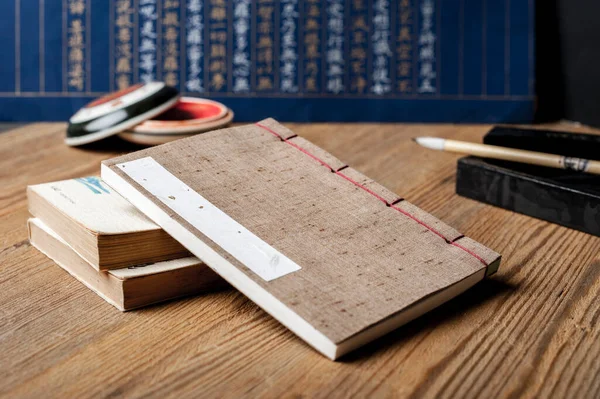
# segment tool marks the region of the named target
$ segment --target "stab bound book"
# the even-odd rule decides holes
[[[498,269],[500,255],[460,233],[271,119],[256,124],[215,131],[105,161],[102,166],[102,178],[125,198],[250,299],[327,357],[334,359],[392,330],[457,295]]]

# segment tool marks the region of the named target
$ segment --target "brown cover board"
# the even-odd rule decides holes
[[[101,178],[243,293],[322,353],[334,359],[380,336],[458,294],[498,268],[500,255],[455,230],[308,141],[298,136],[271,118],[255,124],[229,128],[203,134],[126,155],[103,162]],[[267,282],[235,258],[135,181],[117,165],[150,156],[173,175],[262,240],[299,265],[301,269]],[[195,244],[201,241],[220,256],[216,260]]]

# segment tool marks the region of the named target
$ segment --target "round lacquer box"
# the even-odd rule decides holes
[[[163,113],[178,103],[179,95],[177,90],[161,82],[151,82],[143,84],[138,84],[117,92],[109,94],[90,103],[70,118],[65,141],[67,145],[76,146],[87,144],[117,134],[133,127],[145,121]]]
[[[224,127],[233,120],[234,113],[224,105],[220,103],[202,98],[182,97],[177,104],[165,112],[130,129],[119,134],[121,138],[135,143],[147,145],[157,145],[196,134]]]

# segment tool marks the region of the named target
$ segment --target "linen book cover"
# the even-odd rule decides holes
[[[255,124],[219,130],[133,153],[102,162],[102,178],[124,197],[254,302],[327,357],[334,359],[394,329],[460,293],[498,269],[500,255],[460,233],[270,118]]]

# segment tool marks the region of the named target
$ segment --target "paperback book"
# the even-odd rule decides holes
[[[207,292],[223,286],[223,281],[197,258],[192,256],[184,258],[171,260],[119,269],[114,269],[107,272],[99,272],[95,270],[82,258],[60,237],[40,220],[35,218],[28,221],[29,240],[34,247],[47,256],[63,269],[120,311],[126,311],[185,296],[194,295]]]
[[[30,213],[35,217],[43,220],[46,225],[61,237],[87,262],[97,270],[106,270],[191,256],[185,248],[114,191],[97,177],[87,177],[29,186],[27,192]]]
[[[201,293],[222,287],[226,283],[209,268],[103,182],[100,178],[92,176],[37,185],[28,187],[29,208],[34,217],[27,222],[30,243],[91,290],[120,310],[124,311],[183,296]]]

